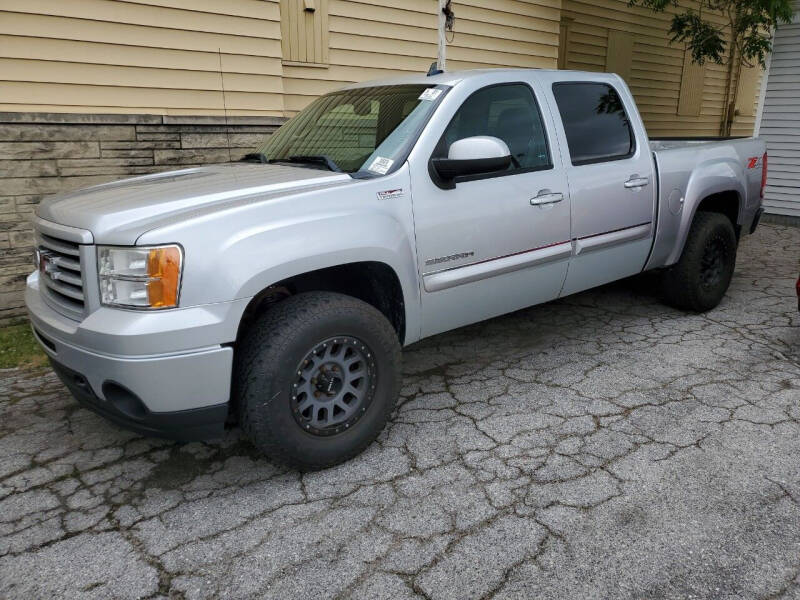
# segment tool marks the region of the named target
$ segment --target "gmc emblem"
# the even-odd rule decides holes
[[[50,254],[43,251],[38,251],[39,261],[39,271],[43,274],[48,274],[52,271],[55,266],[52,259]]]

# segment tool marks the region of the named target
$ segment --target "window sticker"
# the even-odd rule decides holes
[[[441,95],[442,91],[441,89],[433,88],[427,88],[421,94],[418,99],[425,101],[433,101],[437,99]]]
[[[379,174],[383,175],[387,173],[395,162],[391,159],[383,157],[376,157],[368,168],[369,171]]]

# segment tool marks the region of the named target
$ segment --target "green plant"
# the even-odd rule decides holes
[[[629,0],[630,7],[638,5],[661,13],[671,6],[678,10],[673,16],[669,32],[672,42],[683,42],[691,53],[693,62],[702,65],[707,59],[719,64],[724,64],[738,56],[746,66],[765,65],[766,58],[772,48],[772,33],[779,24],[791,22],[793,11],[791,0],[700,0],[691,4],[686,0]],[[728,21],[724,25],[706,18],[710,12],[723,16]]]
[[[0,327],[0,369],[23,367],[27,368],[44,366],[48,360],[36,341],[29,324],[20,324]]]

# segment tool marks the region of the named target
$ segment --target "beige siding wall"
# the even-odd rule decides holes
[[[279,3],[261,0],[143,0],[135,2],[116,0],[0,0],[0,54],[4,57],[0,63],[0,111],[178,114],[223,114],[220,68],[221,59],[229,114],[283,115]]]
[[[628,61],[629,76],[627,82],[636,98],[639,109],[652,136],[714,136],[719,134],[728,80],[728,66],[706,63],[703,76],[699,78],[688,73],[684,76],[684,50],[680,44],[670,44],[668,32],[671,13],[655,14],[646,9],[629,7],[627,0],[564,0],[562,4],[562,16],[569,25],[566,54],[562,59],[563,68],[581,70],[604,71],[608,63],[615,66]],[[751,135],[755,111],[749,110],[733,121],[732,135]],[[682,89],[686,100],[699,93],[699,111],[678,111],[682,85],[689,86],[703,81],[700,89]],[[619,31],[632,40],[632,53],[626,57],[618,56],[614,50],[621,47]],[[754,85],[742,86],[752,91],[749,100],[741,99],[739,104],[748,102],[754,106],[758,95],[758,82]],[[733,101],[736,73],[735,69],[730,100]],[[716,20],[724,24],[722,17]]]
[[[325,13],[327,31],[317,34],[313,65],[290,60],[286,36],[281,35],[281,1],[275,0],[0,0],[0,111],[29,112],[114,113],[206,115],[236,115],[291,116],[318,95],[350,82],[426,70],[436,55],[436,0],[314,0]],[[685,73],[683,48],[668,42],[669,14],[657,15],[645,9],[629,7],[625,0],[463,0],[456,3],[457,31],[448,49],[448,68],[455,69],[499,66],[568,68],[600,71],[612,68],[625,74],[652,135],[716,135],[719,131],[728,78],[727,67],[708,63],[699,77]],[[737,103],[740,114],[734,122],[732,134],[745,135],[752,131],[760,76],[750,78],[744,70]],[[679,111],[679,102],[699,96],[699,110]],[[685,89],[689,81],[702,82],[700,90]],[[291,6],[302,0],[283,0],[283,13]],[[732,91],[739,71],[734,69]]]
[[[282,60],[280,2],[271,0],[0,0],[0,111],[95,113],[191,114],[222,115],[226,103],[229,115],[290,116],[316,96],[347,83],[404,72],[427,70],[436,55],[436,2],[432,0],[378,1],[328,0],[328,66],[302,66]],[[555,67],[558,53],[559,0],[470,0],[457,3],[457,32],[447,54],[451,69],[498,66]]]
[[[437,50],[436,20],[436,2],[432,0],[406,0],[402,2],[355,0],[331,0],[329,6],[329,68],[284,66],[285,110],[290,114],[300,109],[320,92],[335,89],[349,82],[385,77],[404,72],[425,72],[435,59]],[[558,53],[558,32],[560,13],[558,0],[541,0],[537,2],[514,0],[469,0],[458,2],[456,34],[448,48],[448,70],[503,66],[526,67],[555,67]]]

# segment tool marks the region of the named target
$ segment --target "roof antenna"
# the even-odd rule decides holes
[[[226,97],[226,93],[224,83],[224,75],[222,65],[222,61],[221,48],[218,48],[219,67],[219,71],[221,83],[225,125],[226,143],[228,152],[229,162],[232,162],[230,139],[229,130],[228,115]]]
[[[443,73],[443,71],[442,70],[438,68],[438,64],[437,61],[433,61],[427,73],[427,76],[432,76],[437,75]]]

